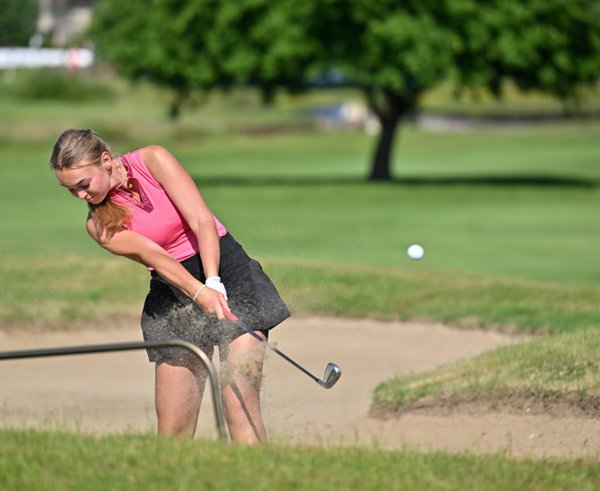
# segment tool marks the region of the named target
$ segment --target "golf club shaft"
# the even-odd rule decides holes
[[[298,369],[318,383],[323,385],[323,381],[311,373],[288,356],[270,343],[264,338],[259,335],[242,321],[237,318],[234,314],[226,309],[224,309],[224,315],[231,321],[264,344],[271,350],[290,363]]]

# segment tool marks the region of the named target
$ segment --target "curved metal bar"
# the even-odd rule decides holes
[[[186,349],[195,354],[203,363],[208,373],[210,380],[214,410],[217,428],[220,440],[227,443],[229,437],[225,421],[220,391],[219,377],[213,363],[203,351],[194,344],[178,339],[164,341],[150,342],[132,342],[92,345],[85,345],[51,348],[47,348],[0,352],[0,360],[18,359],[44,357],[124,351],[169,347],[178,347]]]

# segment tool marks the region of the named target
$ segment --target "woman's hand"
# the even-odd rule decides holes
[[[226,290],[219,276],[213,276],[206,278],[205,284],[206,286],[215,290],[223,294],[225,298],[226,299],[227,299],[227,295]]]
[[[223,293],[220,292],[205,284],[199,291],[195,297],[194,301],[202,310],[204,312],[210,315],[215,315],[220,320],[224,319],[224,309],[229,310],[227,300]]]

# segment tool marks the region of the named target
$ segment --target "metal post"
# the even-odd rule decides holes
[[[91,345],[84,345],[65,347],[35,349],[0,352],[0,360],[18,359],[44,357],[112,352],[169,347],[180,347],[188,350],[195,354],[203,363],[209,375],[211,386],[214,410],[219,437],[221,441],[227,442],[229,438],[224,416],[220,391],[219,377],[214,365],[205,353],[194,344],[178,339],[150,342],[133,342]]]

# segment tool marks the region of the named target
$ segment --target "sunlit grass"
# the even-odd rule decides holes
[[[98,438],[77,434],[2,431],[0,435],[0,487],[7,489],[48,490],[160,489],[269,490],[384,490],[427,489],[459,490],[474,489],[515,490],[575,489],[584,491],[596,489],[600,471],[595,461],[516,461],[502,455],[478,456],[471,455],[421,454],[410,452],[386,452],[373,449],[340,449],[294,448],[272,445],[249,448],[242,446],[225,446],[211,442],[162,439],[146,436],[115,436]]]
[[[429,319],[461,326],[502,329],[512,331],[547,333],[565,332],[598,325],[597,305],[600,298],[600,287],[583,284],[546,282],[476,274],[457,274],[407,267],[372,267],[356,265],[350,269],[346,263],[280,259],[263,260],[263,265],[276,284],[295,315],[323,314],[350,317],[373,317],[385,320]],[[4,327],[63,329],[94,325],[107,325],[119,319],[136,324],[150,277],[142,266],[107,254],[81,256],[66,254],[57,259],[50,255],[22,260],[11,258],[0,260],[0,281],[8,286],[0,298],[0,319]]]

